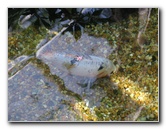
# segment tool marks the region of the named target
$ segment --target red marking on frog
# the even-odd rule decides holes
[[[78,61],[82,60],[84,58],[81,56],[77,56],[76,59]]]

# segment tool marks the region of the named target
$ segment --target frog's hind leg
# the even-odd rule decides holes
[[[87,86],[84,91],[85,91],[85,94],[89,95],[93,93],[93,89],[90,89],[93,85],[96,79],[97,78],[88,78],[90,79],[86,80],[87,82]]]
[[[90,90],[90,88],[92,85],[92,83],[90,79],[89,78],[87,85],[87,90]]]

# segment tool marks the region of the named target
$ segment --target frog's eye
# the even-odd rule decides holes
[[[102,65],[98,68],[98,71],[104,68]]]
[[[113,74],[113,71],[111,71],[110,74]]]
[[[103,63],[104,65],[103,61],[98,69],[98,71],[104,68]]]

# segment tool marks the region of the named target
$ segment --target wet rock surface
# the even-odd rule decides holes
[[[75,40],[71,33],[67,32],[63,35],[58,36],[52,40],[48,36],[49,42],[37,46],[42,48],[37,51],[37,58],[28,59],[29,56],[19,56],[22,55],[26,55],[32,51],[43,37],[41,36],[42,30],[35,34],[32,28],[27,29],[26,33],[13,35],[9,36],[9,63],[8,94],[8,120],[11,121],[62,121],[138,121],[146,121],[155,122],[159,121],[159,97],[158,64],[158,54],[159,49],[158,45],[158,9],[152,9],[148,26],[141,40],[141,45],[136,43],[136,38],[138,34],[139,23],[137,15],[131,15],[128,20],[125,20],[119,23],[111,24],[110,23],[87,26],[85,30],[90,36],[83,34],[79,39]],[[84,78],[77,76],[66,75],[61,71],[56,68],[54,64],[55,60],[50,55],[60,50],[73,54],[81,54],[84,56],[93,55],[111,59],[114,63],[119,64],[119,70],[115,73],[112,74],[110,78],[101,78],[94,81],[92,86],[88,93],[85,83],[87,78]],[[48,61],[38,59],[45,57],[49,59]],[[22,40],[23,40],[28,47],[24,47]],[[32,35],[32,38],[27,37],[28,33]],[[116,50],[112,53],[112,48]],[[16,60],[12,57],[18,57]],[[98,37],[105,37],[103,38],[96,38]],[[33,47],[30,46],[32,42]]]
[[[62,78],[62,72],[57,69],[53,66],[47,63],[54,72],[58,76],[55,80],[44,74],[44,76],[41,68],[40,70],[34,62],[30,61],[19,70],[20,67],[17,66],[17,71],[14,75],[9,77],[8,84],[8,107],[9,113],[8,120],[11,121],[77,121],[82,120],[76,112],[73,107],[74,107],[75,103],[79,102],[76,96],[72,95],[73,94],[77,94],[82,100],[86,100],[87,105],[90,107],[99,106],[101,100],[106,94],[102,87],[97,86],[98,82],[97,81],[93,84],[95,85],[90,91],[86,91],[86,84],[80,84],[87,78],[76,76],[68,75]],[[110,47],[105,39],[101,38],[96,39],[86,34],[85,33],[77,43],[69,32],[64,35],[62,35],[54,42],[50,44],[46,44],[44,49],[37,51],[47,57],[47,52],[52,53],[56,51],[67,51],[73,53],[73,51],[81,53],[86,53],[86,55],[91,54],[99,55],[104,57],[108,56],[108,51],[111,52]],[[29,57],[27,56],[22,56],[9,63],[9,69],[16,67],[17,64],[23,60]],[[59,84],[64,84],[65,88],[60,88]],[[51,59],[53,60],[49,60],[52,65],[55,60]],[[60,83],[56,83],[56,79],[59,80]],[[66,90],[69,90],[71,93],[70,95]],[[49,71],[48,74],[52,74]]]

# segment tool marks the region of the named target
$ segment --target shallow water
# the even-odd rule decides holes
[[[128,21],[122,21],[122,23],[100,25],[90,28],[81,36],[79,40],[76,41],[74,37],[70,32],[66,32],[65,34],[51,40],[35,53],[38,57],[20,56],[18,53],[18,58],[11,60],[8,64],[9,75],[8,82],[8,120],[11,121],[132,121],[138,115],[138,121],[158,121],[158,37],[156,37],[156,33],[158,32],[156,15],[153,12],[149,26],[145,34],[145,38],[141,47],[135,43],[136,38],[135,38],[138,33],[138,24],[135,16],[128,19]],[[76,55],[81,53],[83,56],[93,55],[110,59],[116,64],[119,60],[120,62],[119,70],[115,73],[111,74],[110,78],[105,77],[105,78],[94,79],[92,86],[88,93],[86,89],[86,84],[81,83],[89,78],[70,75],[65,75],[62,71],[57,69],[55,65],[56,61],[52,56],[56,51],[70,53]],[[118,45],[118,51],[113,51]],[[101,35],[106,38],[100,38]],[[44,58],[48,60],[39,60]],[[88,35],[95,35],[96,37]]]
[[[49,55],[53,55],[55,52],[60,51],[60,52],[64,51],[69,53],[74,54],[80,53],[84,55],[94,55],[103,57],[107,57],[113,51],[107,40],[103,38],[96,38],[92,36],[88,36],[87,34],[83,34],[81,38],[76,42],[73,36],[68,32],[59,37],[53,42],[47,44],[37,51],[37,55],[40,55],[40,58],[49,58],[45,62],[38,63],[36,58],[33,59],[36,61],[29,60],[26,65],[24,64],[22,69],[21,65],[15,70],[15,74],[9,78],[8,85],[9,83],[9,121],[35,121],[42,120],[47,121],[52,119],[56,120],[65,121],[73,121],[82,120],[76,114],[75,110],[71,110],[71,105],[63,104],[62,101],[65,101],[65,103],[73,103],[79,102],[78,98],[86,101],[86,104],[88,104],[89,108],[93,108],[95,106],[99,106],[101,99],[106,96],[106,92],[100,87],[94,86],[92,90],[86,91],[87,84],[81,84],[89,78],[84,77],[69,75],[62,77],[63,71],[58,70],[54,64],[55,60],[49,57]],[[21,58],[26,58],[26,56],[22,56],[13,61],[9,63],[9,69],[13,63],[12,69],[14,67],[24,59]],[[45,68],[41,65],[39,70],[37,66],[41,64],[45,64],[49,66],[50,71],[48,70],[47,74],[42,75],[44,74],[40,71]],[[46,112],[51,112],[50,116],[45,115]],[[110,79],[102,79],[109,83]],[[60,86],[58,85],[64,85],[65,89]],[[93,85],[98,85],[97,81]],[[11,70],[9,70],[10,74]],[[68,90],[70,91],[68,94]],[[46,75],[48,74],[51,76]],[[56,77],[53,76],[56,75]]]

